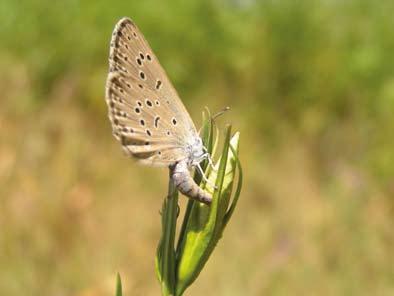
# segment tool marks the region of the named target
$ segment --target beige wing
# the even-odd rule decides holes
[[[127,153],[144,163],[154,165],[170,165],[189,156],[185,148],[189,140],[198,134],[189,115],[176,92],[142,34],[130,19],[124,18],[119,21],[114,30],[110,44],[109,71],[106,86],[106,100],[109,110],[109,115],[114,135],[120,142]]]

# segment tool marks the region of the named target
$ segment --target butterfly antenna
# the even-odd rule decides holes
[[[225,113],[227,111],[231,109],[229,108],[231,107],[227,106],[225,107],[214,115],[212,116],[212,120],[214,120],[218,117]]]

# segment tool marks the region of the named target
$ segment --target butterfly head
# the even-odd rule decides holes
[[[190,166],[194,166],[200,163],[200,162],[208,157],[208,155],[200,137],[196,136],[193,140],[188,146],[187,149],[189,153],[188,165]]]

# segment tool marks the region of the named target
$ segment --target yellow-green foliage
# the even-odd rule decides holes
[[[390,0],[374,1],[358,0],[340,1],[282,0],[101,1],[2,0],[0,7],[0,295],[113,295],[117,271],[122,275],[124,295],[158,295],[160,290],[154,275],[154,256],[161,229],[159,212],[167,189],[167,171],[138,166],[124,157],[120,148],[111,135],[104,99],[104,91],[110,35],[117,20],[123,16],[131,17],[146,36],[198,126],[204,105],[214,111],[228,105],[233,109],[218,121],[229,122],[242,134],[241,158],[244,172],[242,197],[223,238],[195,284],[187,290],[188,295],[392,295],[394,291],[394,224],[393,220],[394,168],[394,2]],[[182,211],[185,206],[185,198],[180,197]]]

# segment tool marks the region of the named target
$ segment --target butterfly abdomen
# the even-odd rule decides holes
[[[191,198],[199,201],[206,204],[211,204],[212,198],[210,194],[202,190],[194,181],[189,172],[186,161],[181,161],[170,167],[171,173],[171,177],[179,191],[185,195]]]

